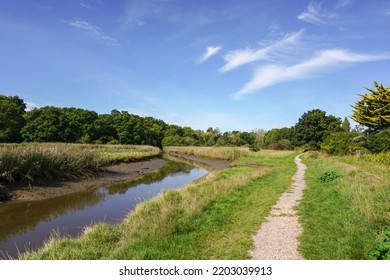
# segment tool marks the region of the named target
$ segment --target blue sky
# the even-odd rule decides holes
[[[365,87],[372,88],[375,80],[385,86],[390,86],[390,0],[328,0],[324,1],[288,0],[69,0],[0,0],[0,93],[7,95],[18,95],[31,106],[39,107],[49,105],[60,107],[75,107],[93,110],[99,113],[110,113],[111,109],[125,110],[138,115],[159,118],[168,123],[205,130],[209,127],[217,127],[224,131],[238,130],[249,131],[256,128],[270,129],[294,125],[305,111],[319,108],[340,118],[351,115],[351,105],[359,99],[357,95],[366,92]]]

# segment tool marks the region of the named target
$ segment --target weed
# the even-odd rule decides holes
[[[370,258],[373,260],[390,260],[390,229],[388,229],[384,231],[382,235],[384,236],[382,241],[376,247],[370,255]]]
[[[337,179],[341,177],[341,175],[334,171],[330,171],[322,174],[319,179],[320,179],[320,182],[325,183],[330,183]]]

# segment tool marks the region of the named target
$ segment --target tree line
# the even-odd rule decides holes
[[[321,149],[333,154],[346,154],[365,150],[373,152],[390,150],[390,87],[386,88],[375,82],[375,89],[368,89],[367,93],[363,94],[353,107],[353,114],[352,119],[359,123],[360,127],[352,129],[347,118],[342,120],[319,109],[315,109],[305,112],[293,127],[276,128],[266,131],[262,129],[257,129],[249,132],[241,131],[222,132],[217,128],[210,127],[206,131],[193,129],[187,126],[182,127],[174,124],[168,124],[161,120],[151,117],[143,117],[123,111],[112,110],[110,114],[99,114],[93,111],[79,108],[60,108],[52,106],[47,106],[26,111],[26,103],[17,96],[10,96],[0,95],[0,142],[57,142],[78,143],[150,145],[159,147],[168,146],[248,146],[253,150],[265,149],[291,150],[297,147],[301,149]]]

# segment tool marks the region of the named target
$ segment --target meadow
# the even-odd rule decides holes
[[[316,152],[309,152],[304,157],[304,162],[307,166],[306,179],[308,186],[298,210],[304,230],[301,239],[300,249],[307,259],[334,259],[338,260],[351,259],[390,259],[390,171],[387,164],[390,154],[355,156],[333,157]]]
[[[104,166],[120,162],[128,162],[151,158],[161,155],[162,151],[158,148],[150,146],[112,145],[67,144],[63,143],[28,143],[24,144],[0,144],[0,182],[19,182],[31,184],[44,182],[52,180],[59,181],[93,176]]]

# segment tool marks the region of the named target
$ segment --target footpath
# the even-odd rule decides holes
[[[294,182],[290,188],[282,194],[277,203],[273,206],[271,211],[265,222],[263,223],[255,236],[253,237],[255,249],[249,253],[252,259],[261,260],[302,260],[304,259],[298,250],[299,243],[298,238],[302,231],[295,208],[298,206],[303,194],[306,184],[304,178],[306,167],[301,161],[299,154],[294,160],[297,166],[297,171],[293,177]]]

